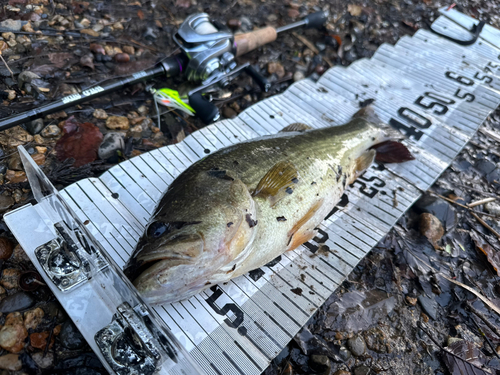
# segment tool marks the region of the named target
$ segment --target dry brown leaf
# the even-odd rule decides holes
[[[144,14],[142,10],[138,10],[137,15],[138,16],[140,20],[144,20]]]
[[[70,61],[74,56],[73,53],[65,52],[60,52],[58,53],[49,53],[48,55],[49,59],[56,67],[61,68],[65,67]]]
[[[497,272],[500,277],[500,252],[497,251],[483,239],[478,235],[474,232],[471,231],[470,234],[475,244],[477,250],[482,253],[486,256],[488,261]]]

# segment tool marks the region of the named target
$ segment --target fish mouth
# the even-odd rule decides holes
[[[164,257],[166,258],[157,259],[149,261],[138,261],[135,259],[124,269],[124,273],[127,278],[135,285],[138,280],[144,275],[145,277],[149,272],[149,271],[156,267],[157,264],[169,262],[168,267],[173,267],[178,265],[191,263],[186,259],[180,259],[177,257]]]

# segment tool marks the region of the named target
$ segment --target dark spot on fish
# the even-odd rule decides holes
[[[273,115],[268,116],[272,119],[274,119],[276,117]]]
[[[239,165],[239,162],[235,160],[236,161],[233,161],[234,166],[235,165]]]
[[[212,283],[208,281],[203,285],[209,285]]]
[[[279,263],[280,262],[282,258],[281,259],[281,255],[280,255],[265,265],[268,267],[272,267]]]
[[[404,189],[405,188],[401,187],[396,188],[400,191],[404,191]]]
[[[251,219],[251,214],[246,214],[246,220],[250,228],[252,228],[257,225],[258,221],[256,220]]]
[[[293,234],[292,234],[289,239],[287,245],[288,246],[289,246],[292,240],[293,236]]]
[[[293,177],[291,181],[296,184],[299,182],[297,178],[294,177],[294,179]]]
[[[220,170],[214,168],[207,172],[209,176],[216,178],[230,181],[234,181],[235,180],[231,177],[227,175],[225,170]]]
[[[227,226],[228,228],[232,226],[233,224],[233,222],[229,222],[228,224],[227,222]]]
[[[287,219],[283,216],[278,217],[276,218],[278,222],[282,221],[286,221]]]
[[[363,108],[366,107],[371,104],[376,100],[372,98],[370,98],[363,101],[360,101],[359,104],[359,108]]]
[[[310,296],[311,295],[315,295],[315,293],[311,291],[309,291]]]
[[[236,267],[236,263],[235,263],[232,268],[232,269],[226,272],[228,274],[234,271]]]
[[[311,185],[315,185],[316,183],[314,180],[311,184]]]
[[[343,174],[342,177],[342,184],[344,187],[345,190],[347,187],[347,178],[346,174]]]
[[[86,225],[88,225],[90,222],[90,220],[85,220],[83,224]]]
[[[377,139],[374,137],[372,137],[372,141],[375,141]]]
[[[204,153],[207,154],[211,153],[210,152],[210,150],[208,149],[204,149]]]
[[[290,187],[286,187],[288,188],[285,190],[286,193],[291,194],[293,193],[293,189],[290,188]]]
[[[386,191],[382,190],[380,190],[380,194],[382,195],[386,195],[388,193]]]
[[[360,209],[358,206],[357,211],[361,211],[361,207]]]
[[[119,194],[115,192],[116,193],[112,193],[111,196],[112,198],[117,199],[119,198]]]
[[[320,87],[316,90],[319,91],[317,92],[328,93],[328,90],[323,87]]]
[[[304,273],[303,275],[301,272],[300,277],[302,282],[303,281],[304,282],[306,277]]]
[[[303,291],[301,288],[298,287],[290,290],[295,294],[299,296],[301,296]]]

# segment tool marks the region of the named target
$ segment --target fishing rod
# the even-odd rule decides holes
[[[125,78],[113,79],[101,85],[96,85],[79,93],[68,95],[48,104],[0,120],[0,131],[10,128],[114,92],[128,86],[161,76],[168,77],[183,75],[188,81],[202,84],[185,95],[180,95],[177,91],[169,89],[151,90],[156,103],[181,110],[190,115],[195,115],[207,124],[217,120],[220,116],[218,108],[208,100],[204,92],[217,86],[224,87],[240,73],[247,72],[265,93],[270,89],[270,83],[248,63],[241,66],[237,65],[235,58],[276,40],[278,34],[298,27],[321,28],[327,20],[328,12],[320,11],[309,15],[297,22],[277,28],[270,26],[247,33],[235,35],[221,25],[215,26],[206,13],[199,13],[188,16],[173,37],[181,52],[164,60],[153,67],[133,74]]]

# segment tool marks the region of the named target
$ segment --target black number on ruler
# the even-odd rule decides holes
[[[449,71],[448,70],[445,74],[446,77],[450,79],[454,80],[464,85],[471,86],[475,83],[474,82],[472,79],[458,75],[459,74]]]
[[[480,72],[476,72],[475,76],[474,77],[488,84],[492,82],[494,78],[484,75],[481,77],[479,76]]]
[[[490,61],[489,63],[488,61],[487,67],[495,69],[500,69],[500,64],[496,64]]]
[[[245,336],[248,330],[244,327],[239,327],[243,322],[244,318],[244,314],[235,303],[230,303],[226,304],[221,308],[218,307],[215,302],[224,292],[215,285],[210,288],[214,292],[206,301],[215,312],[220,315],[225,316],[230,311],[234,314],[235,318],[232,320],[228,318],[224,319],[225,323],[232,328],[235,328],[240,335]]]
[[[444,115],[448,110],[447,105],[454,104],[455,101],[447,98],[435,93],[430,92],[426,92],[426,93],[418,98],[414,103],[426,109],[431,109],[437,106],[432,113],[439,115]],[[423,102],[426,100],[429,101],[429,98],[436,101],[431,101],[427,103]]]
[[[473,94],[469,93],[466,92],[462,93],[461,92],[462,89],[457,89],[457,90],[454,95],[454,96],[458,98],[463,99],[468,102],[472,102],[475,100],[475,96]]]
[[[389,119],[389,124],[393,127],[401,131],[409,138],[414,138],[415,140],[419,140],[422,136],[424,133],[413,126],[408,126],[393,118]]]
[[[322,245],[326,250],[330,250],[328,246],[323,244],[329,239],[329,238],[328,234],[324,231],[319,228],[315,228],[318,230],[318,236],[315,236],[312,241],[316,242],[318,245]],[[319,248],[318,246],[310,242],[307,242],[303,244],[313,253],[317,253],[316,252]],[[320,238],[319,234],[320,235],[322,236]]]
[[[364,195],[370,198],[373,198],[379,191],[379,190],[373,187],[369,187],[363,182],[358,179],[354,181],[354,183],[350,186],[353,187],[357,184],[360,185],[359,191]],[[367,188],[367,187],[371,190],[366,190]]]
[[[432,124],[432,122],[428,119],[424,117],[416,112],[408,108],[404,107],[403,107],[398,110],[398,114],[402,117],[405,118],[412,123],[418,127],[425,129],[429,128]]]

